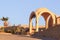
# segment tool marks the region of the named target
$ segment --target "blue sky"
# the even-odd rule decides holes
[[[60,0],[0,0],[0,17],[1,19],[4,15],[4,17],[9,17],[9,23],[12,24],[29,24],[29,17],[32,11],[34,11],[39,8],[43,8],[43,7],[47,8],[51,11],[58,15],[60,15]],[[41,22],[38,24],[44,24],[44,21],[41,20],[43,20],[42,16],[40,19],[42,19],[38,22]],[[0,25],[4,24],[3,23],[0,19]]]

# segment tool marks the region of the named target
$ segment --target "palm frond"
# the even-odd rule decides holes
[[[5,18],[4,16],[1,20],[4,21],[8,21],[8,17]]]

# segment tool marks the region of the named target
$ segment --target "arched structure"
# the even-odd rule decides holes
[[[51,26],[52,24],[52,26],[56,24],[56,19],[55,14],[49,11],[48,9],[44,8],[40,8],[38,9],[34,12],[31,13],[30,17],[29,21],[30,19],[29,23],[30,29],[30,34],[32,31],[32,20],[31,22],[32,18],[36,17],[36,32],[38,32],[38,27],[39,29],[38,25],[38,21],[40,20],[38,20],[40,16],[43,16],[45,20],[45,26],[47,30],[49,23],[48,25],[49,21],[53,20],[52,21]],[[49,18],[49,16],[50,16],[50,17]],[[49,19],[49,20],[48,21],[48,19]]]
[[[37,17],[34,11],[33,11],[30,16],[29,21],[29,23],[30,33],[32,32],[32,19]]]

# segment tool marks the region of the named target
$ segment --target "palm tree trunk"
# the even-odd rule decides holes
[[[7,27],[8,26],[8,22],[6,21],[4,21],[4,27]]]

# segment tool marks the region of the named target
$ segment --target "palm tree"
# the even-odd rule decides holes
[[[1,20],[4,21],[4,27],[7,27],[8,26],[8,22],[6,21],[8,21],[8,17],[5,18],[4,16]]]

